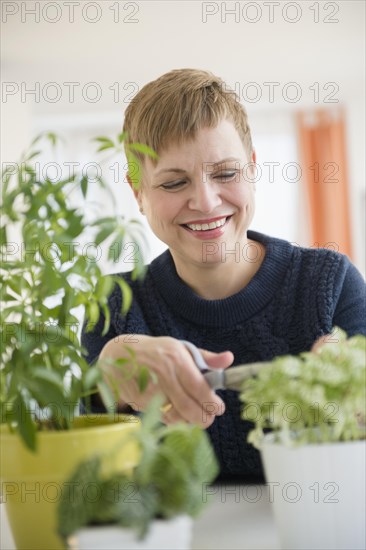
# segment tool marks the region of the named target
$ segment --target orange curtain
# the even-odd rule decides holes
[[[332,248],[347,255],[352,259],[349,202],[349,193],[346,150],[344,112],[338,108],[333,110],[321,110],[297,114],[297,122],[302,170],[310,212],[311,246]]]

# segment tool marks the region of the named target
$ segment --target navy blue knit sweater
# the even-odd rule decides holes
[[[233,366],[248,362],[268,360],[283,354],[296,354],[310,349],[317,337],[331,332],[333,326],[340,326],[350,335],[358,333],[366,334],[366,322],[365,305],[366,287],[361,275],[345,256],[325,249],[307,249],[294,246],[285,241],[248,230],[248,238],[265,244],[266,252],[262,265],[249,284],[233,296],[219,300],[206,300],[198,296],[178,277],[171,254],[168,250],[151,262],[143,281],[133,281],[129,272],[121,274],[130,285],[133,292],[133,303],[126,317],[121,315],[121,293],[117,285],[110,298],[111,326],[106,336],[101,336],[104,320],[103,315],[93,331],[82,335],[82,341],[89,353],[88,360],[93,361],[108,340],[120,334],[144,334],[152,336],[168,336],[193,342],[196,346],[216,352],[231,350],[235,357]],[[223,416],[217,418],[208,431],[220,463],[222,477],[238,476],[248,480],[262,480],[263,473],[259,453],[246,442],[247,431],[253,426],[240,418],[240,404],[236,391],[218,391],[227,406]]]

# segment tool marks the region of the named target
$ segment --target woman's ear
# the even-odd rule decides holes
[[[256,171],[256,153],[254,149],[252,149],[249,159],[247,155],[248,161],[246,175],[248,182],[253,184],[253,188],[255,192],[256,189],[256,175],[255,177]]]
[[[128,183],[133,192],[138,204],[140,212],[143,214],[144,214],[142,205],[141,188],[140,189],[136,189],[134,186],[132,181],[128,173],[127,172],[126,177]]]

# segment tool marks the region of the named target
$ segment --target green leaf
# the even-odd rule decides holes
[[[87,525],[92,521],[96,507],[98,506],[98,499],[85,498],[88,488],[95,486],[100,480],[100,474],[101,462],[99,457],[91,457],[89,460],[79,464],[68,481],[63,484],[60,501],[58,505],[57,515],[58,519],[58,534],[65,540],[81,526]]]
[[[114,398],[114,396],[111,390],[107,384],[103,381],[98,382],[98,389],[104,405],[107,411],[112,412],[115,410],[116,406],[116,402]]]
[[[36,452],[36,426],[33,420],[28,407],[21,394],[19,393],[16,398],[14,403],[14,407],[15,415],[17,422],[17,428],[24,443],[31,451]]]
[[[122,309],[121,311],[124,316],[129,310],[131,306],[132,302],[132,293],[131,289],[124,279],[120,277],[116,277],[116,279],[115,279],[121,290],[122,296]]]
[[[48,132],[46,135],[46,136],[51,143],[53,147],[55,147],[59,138],[56,134],[52,132]]]
[[[30,148],[38,142],[45,136],[43,135],[45,134],[41,133],[39,134],[32,140],[30,144]]]
[[[139,191],[141,180],[141,163],[139,159],[135,155],[129,151],[126,152],[128,167],[128,173],[134,189]]]
[[[108,143],[113,146],[115,146],[114,145],[113,141],[109,138],[105,137],[97,137],[92,140],[95,141],[103,143]]]
[[[36,378],[44,380],[49,382],[59,387],[59,389],[63,389],[63,380],[59,372],[54,371],[49,369],[45,367],[33,367],[32,370],[32,375]]]
[[[41,154],[41,152],[39,149],[38,151],[34,151],[27,156],[24,160],[24,161],[28,161]]]
[[[80,184],[83,197],[86,198],[87,194],[88,186],[88,178],[86,175],[82,177]]]
[[[90,323],[95,325],[98,322],[100,314],[100,310],[98,305],[95,301],[91,301],[88,305],[86,312],[87,319]]]
[[[161,446],[158,450],[158,454],[154,461],[153,467],[151,471],[150,475],[158,489],[161,496],[160,510],[164,517],[168,517],[180,513],[186,506],[188,500],[189,478],[188,469],[176,454],[172,453],[166,446]]]
[[[104,317],[104,326],[102,332],[102,336],[105,336],[107,333],[110,327],[110,319],[111,317],[110,310],[107,304],[105,304],[102,306]]]
[[[110,138],[105,137],[101,136],[103,137],[98,137],[92,140],[98,142],[101,144],[99,148],[98,147],[97,152],[100,152],[107,149],[112,149],[116,147],[114,143]]]
[[[104,241],[110,236],[114,229],[114,228],[111,224],[110,226],[106,226],[101,229],[96,236],[94,240],[95,244],[98,245],[99,245]]]
[[[112,290],[113,290],[114,284],[114,276],[110,276],[106,275],[99,279],[97,284],[96,291],[97,295],[102,301],[110,295]]]
[[[27,381],[27,387],[30,393],[37,401],[41,408],[49,408],[51,412],[51,420],[56,427],[65,428],[65,422],[69,424],[74,415],[75,403],[70,402],[68,395],[65,395],[63,386],[58,385],[53,382],[42,377],[35,377]]]
[[[101,374],[101,369],[96,365],[94,365],[89,368],[85,374],[84,379],[84,386],[86,390],[88,390],[96,387],[97,383],[100,381],[102,373]]]
[[[146,145],[138,143],[133,143],[128,145],[129,149],[143,154],[148,156],[154,159],[158,159],[158,155],[157,154],[153,149]]]
[[[99,219],[91,223],[91,227],[95,226],[102,227],[106,224],[109,223],[111,227],[114,227],[116,223],[116,218],[112,216],[108,216],[108,217],[99,218]]]
[[[101,152],[101,151],[109,149],[114,148],[114,144],[110,144],[106,143],[102,145],[97,149],[97,152]]]
[[[161,419],[161,414],[160,407],[163,405],[164,399],[162,395],[156,395],[150,402],[143,416],[142,431],[145,435],[154,432],[155,428],[160,425]]]
[[[139,390],[140,392],[144,392],[146,389],[150,380],[150,373],[148,368],[146,367],[141,367],[139,371],[138,377],[137,381]]]
[[[13,276],[13,280],[7,280],[5,284],[7,288],[11,290],[14,295],[15,295],[13,299],[21,299],[21,285],[22,279],[20,280]]]
[[[120,143],[120,144],[127,139],[127,132],[121,132],[117,137],[118,143]]]
[[[124,229],[123,232],[119,232],[117,236],[112,242],[108,249],[108,259],[113,262],[116,263],[118,262],[123,252],[123,249]]]
[[[140,540],[146,536],[150,522],[156,517],[156,513],[159,507],[159,495],[157,490],[153,483],[146,486],[139,486],[134,482],[129,481],[127,485],[123,483],[116,501],[114,515],[118,524],[123,527],[135,529]],[[114,483],[109,482],[113,488]]]

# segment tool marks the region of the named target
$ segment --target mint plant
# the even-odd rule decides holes
[[[136,220],[127,221],[117,213],[91,221],[87,220],[82,208],[70,205],[70,192],[77,192],[85,201],[91,181],[88,176],[76,172],[58,181],[39,176],[34,163],[41,153],[39,147],[46,139],[54,148],[59,140],[55,134],[47,133],[35,138],[16,166],[8,166],[2,173],[2,195],[0,232],[1,258],[0,280],[1,294],[0,332],[1,336],[0,395],[0,417],[2,423],[6,422],[11,430],[18,433],[29,449],[36,450],[36,434],[39,429],[63,430],[71,428],[75,409],[80,399],[85,398],[86,402],[98,385],[108,407],[114,407],[114,397],[102,379],[98,365],[89,367],[78,338],[79,321],[76,313],[80,308],[84,310],[88,330],[98,321],[101,309],[105,317],[104,334],[108,329],[110,319],[107,300],[115,284],[119,284],[123,297],[123,314],[129,309],[132,299],[131,290],[124,280],[113,275],[104,276],[95,258],[89,253],[85,255],[78,244],[93,231],[93,245],[97,247],[109,238],[108,258],[118,261],[126,238],[141,244],[135,248],[141,250],[142,229]],[[98,137],[99,151],[109,149],[121,153],[125,135],[120,133],[115,141],[105,137]],[[157,157],[148,147],[138,144],[130,144],[133,163],[139,161],[133,155],[134,147],[145,154]],[[9,242],[9,227],[15,224],[21,235],[21,243]],[[133,271],[133,277],[142,277],[145,273],[141,253]],[[103,178],[93,176],[93,183],[107,188]],[[141,379],[146,386],[146,372],[141,368]],[[139,165],[137,172],[140,178],[141,170]]]
[[[270,366],[261,370],[256,378],[247,380],[243,385],[240,399],[244,404],[242,418],[254,422],[255,427],[249,434],[248,441],[259,449],[265,430],[271,429],[276,436],[277,440],[290,446],[317,442],[348,441],[366,438],[365,421],[366,399],[365,389],[366,375],[366,336],[358,335],[347,339],[345,332],[336,327],[331,340],[323,345],[317,352],[306,352],[296,356],[289,355],[275,358]]]
[[[205,485],[213,481],[218,474],[218,463],[206,432],[196,425],[178,424],[171,426],[163,426],[160,421],[162,399],[156,398],[151,403],[142,418],[141,429],[133,432],[122,444],[130,444],[131,440],[137,443],[140,457],[138,463],[131,472],[116,472],[106,477],[103,468],[104,461],[111,459],[111,456],[94,456],[79,464],[75,471],[62,487],[62,496],[58,508],[58,533],[64,540],[81,528],[91,525],[114,524],[133,529],[141,539],[145,536],[152,521],[156,518],[166,519],[181,514],[187,514],[195,517],[201,510],[205,503],[202,494]],[[88,488],[92,488],[96,498],[88,498]],[[121,450],[120,446],[116,452]]]

